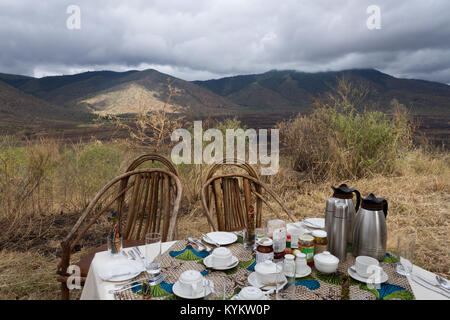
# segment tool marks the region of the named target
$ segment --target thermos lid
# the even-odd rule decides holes
[[[342,184],[337,188],[333,186],[330,187],[334,190],[333,197],[342,198],[346,199],[348,198],[352,199],[353,195],[352,193],[356,190],[352,188],[349,188],[346,184]]]
[[[349,214],[348,207],[346,203],[341,201],[337,201],[335,204],[334,218],[335,217],[343,219],[347,219],[347,218]]]
[[[361,207],[368,210],[383,210],[384,207],[387,202],[386,200],[382,198],[377,198],[372,192],[368,197],[363,199]]]

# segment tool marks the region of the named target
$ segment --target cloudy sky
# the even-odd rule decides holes
[[[216,78],[229,75],[265,72],[272,69],[294,69],[308,72],[357,68],[374,68],[398,77],[417,78],[450,83],[450,1],[446,0],[276,0],[116,0],[69,0],[0,0],[0,72],[38,76],[75,73],[90,70],[124,70],[153,68],[187,80]],[[381,29],[368,29],[367,20],[372,16],[366,10],[371,4],[380,7]],[[76,16],[67,10],[70,5],[77,5],[80,10],[80,29],[76,28]]]

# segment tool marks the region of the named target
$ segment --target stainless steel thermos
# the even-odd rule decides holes
[[[348,235],[351,231],[351,224],[348,218],[349,214],[349,208],[347,204],[343,201],[338,200],[334,204],[334,210],[332,218],[331,226],[329,228],[330,232],[328,233],[329,237],[329,251],[335,256],[339,258],[340,262],[342,262],[346,260],[347,243]]]

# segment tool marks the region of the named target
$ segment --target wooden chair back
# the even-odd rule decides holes
[[[256,171],[250,164],[234,159],[234,163],[228,159],[225,160],[212,166],[207,175],[206,182],[202,185],[201,195],[202,203],[206,217],[213,231],[230,231],[241,230],[247,227],[247,220],[250,205],[255,206],[255,227],[261,227],[262,223],[262,210],[263,204],[267,205],[280,219],[279,211],[275,211],[270,204],[268,199],[264,196],[263,192],[265,192],[278,203],[291,221],[295,221],[294,217],[278,196],[266,185],[260,180]],[[215,175],[218,169],[227,166],[235,166],[244,170],[245,174],[237,173],[232,173]]]
[[[182,186],[178,177],[168,170],[156,168],[133,170],[120,175],[108,182],[97,194],[89,204],[64,240],[61,242],[62,252],[61,260],[58,266],[58,272],[62,277],[61,282],[68,276],[66,271],[70,263],[71,253],[78,247],[80,242],[94,224],[101,224],[107,234],[111,226],[105,216],[112,211],[116,211],[123,240],[143,240],[148,232],[161,232],[163,242],[173,240],[176,232],[176,222],[182,194]],[[106,240],[106,234],[105,239],[100,239],[103,244]],[[89,237],[94,236],[89,233]]]

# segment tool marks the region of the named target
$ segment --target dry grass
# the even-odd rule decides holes
[[[69,150],[57,145],[51,145],[52,157],[57,160],[51,175],[45,174],[40,186],[41,192],[33,195],[23,207],[23,217],[12,210],[9,216],[5,210],[0,211],[0,232],[10,231],[10,237],[2,237],[0,244],[0,299],[59,299],[59,288],[55,273],[60,241],[74,224],[87,200],[93,197],[96,191],[112,177],[122,171],[135,155],[144,151],[126,149],[122,144],[112,143],[105,145],[94,142],[84,146],[78,145]],[[450,154],[429,154],[418,150],[409,153],[393,174],[386,176],[375,176],[351,181],[329,181],[317,183],[305,182],[301,174],[289,169],[291,164],[290,160],[283,157],[280,162],[281,168],[277,175],[264,178],[265,182],[271,185],[298,219],[323,216],[325,201],[331,194],[330,186],[339,184],[344,182],[360,190],[364,196],[372,192],[389,200],[388,229],[388,245],[392,250],[392,243],[399,232],[413,230],[417,232],[416,264],[426,269],[448,278],[450,274],[448,261],[450,242],[448,235],[450,220]],[[179,224],[179,237],[196,236],[209,230],[200,202],[199,192],[207,166],[178,166],[185,189]],[[103,172],[87,170],[82,155],[94,161],[102,161],[116,154],[118,158]],[[65,162],[63,167],[59,161],[62,155],[67,156],[71,149],[74,162]],[[44,187],[51,183],[56,186],[61,186],[64,182],[67,193],[61,192],[61,187],[50,189]],[[264,221],[277,217],[274,213],[265,210]],[[54,192],[45,197],[43,190]],[[78,175],[77,179],[67,179],[74,174]],[[34,153],[36,157],[44,151]],[[13,221],[15,228],[9,226]],[[72,295],[75,299],[79,292]],[[51,205],[45,210],[47,204]]]

